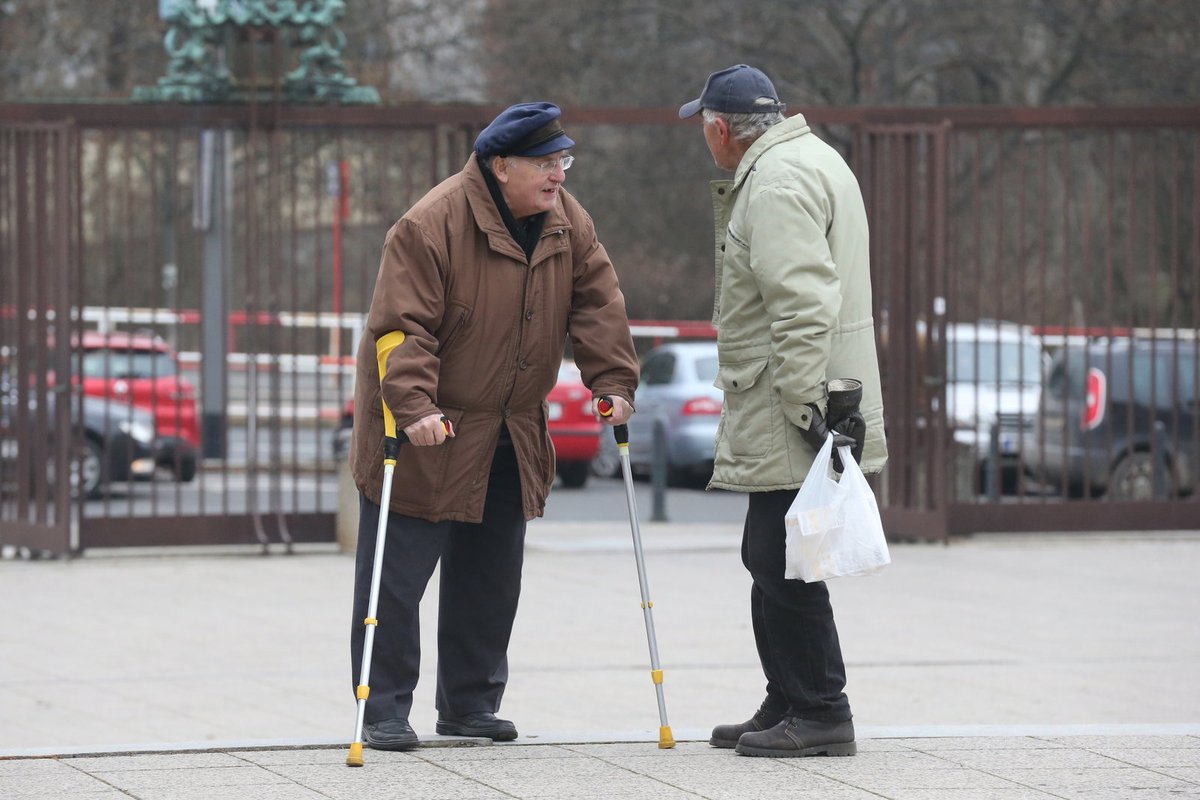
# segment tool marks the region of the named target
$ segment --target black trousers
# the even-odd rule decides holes
[[[851,719],[849,701],[843,690],[846,682],[845,669],[828,590],[824,582],[809,583],[785,577],[785,515],[798,490],[750,493],[742,544],[742,561],[752,577],[751,602],[752,625],[761,664],[767,680],[766,707],[774,711],[814,721],[838,722]]]
[[[513,448],[501,446],[495,451],[482,523],[433,522],[389,512],[387,523],[365,722],[409,717],[420,668],[419,604],[436,565],[441,562],[439,603],[436,708],[445,715],[498,710],[508,678],[507,650],[519,598],[526,526],[521,501],[521,487]],[[351,636],[352,682],[357,687],[362,656],[380,507],[361,496]]]

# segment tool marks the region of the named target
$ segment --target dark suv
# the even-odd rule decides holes
[[[1141,500],[1188,494],[1196,490],[1200,432],[1197,426],[1199,354],[1195,339],[1114,339],[1065,346],[1054,359],[1041,396],[1035,441],[1027,447],[1025,459],[1033,476],[1051,488],[1060,487],[1072,494],[1105,494],[1113,500]]]

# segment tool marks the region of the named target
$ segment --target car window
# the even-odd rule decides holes
[[[1195,352],[1186,353],[1181,351],[1178,358],[1173,360],[1177,371],[1173,374],[1168,371],[1167,380],[1174,383],[1177,388],[1176,392],[1182,404],[1195,404],[1200,397],[1197,392],[1197,376]]]
[[[1078,348],[1069,348],[1063,350],[1054,361],[1047,377],[1046,390],[1049,395],[1054,397],[1081,396],[1084,392],[1088,367],[1096,365],[1095,355]]]
[[[977,340],[951,342],[948,355],[947,372],[949,382],[1012,385],[1039,385],[1041,380],[1041,351],[1039,346],[1032,342],[1001,342]]]
[[[117,350],[96,349],[88,351],[83,356],[81,368],[84,377],[116,378],[146,378],[172,376],[177,373],[176,364],[169,354],[157,351]]]
[[[1155,405],[1160,408],[1168,408],[1175,405],[1191,403],[1194,398],[1195,376],[1194,363],[1185,352],[1179,350],[1178,357],[1171,345],[1165,345],[1163,349],[1159,349],[1152,360],[1148,351],[1141,351],[1132,359],[1134,401],[1143,405]]]
[[[671,383],[675,369],[675,356],[671,353],[663,352],[649,355],[643,363],[641,371],[641,382],[645,385],[661,385]]]
[[[719,359],[715,356],[696,359],[695,363],[696,367],[697,377],[701,382],[709,383],[713,383],[716,379],[719,367]]]

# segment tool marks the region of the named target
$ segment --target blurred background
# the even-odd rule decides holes
[[[873,281],[892,461],[875,483],[890,537],[937,540],[983,530],[1194,528],[1197,517],[1197,314],[1200,309],[1200,5],[1186,0],[1005,0],[984,4],[939,0],[863,0],[736,3],[431,0],[290,2],[210,0],[0,0],[0,545],[56,553],[130,544],[331,542],[352,516],[343,468],[355,350],[387,228],[434,184],[462,169],[477,132],[508,103],[544,98],[560,104],[579,159],[566,184],[590,212],[618,271],[647,371],[639,396],[636,472],[650,485],[695,491],[703,487],[721,400],[712,385],[713,231],[707,181],[719,177],[694,121],[677,120],[677,105],[697,95],[710,71],[744,61],[766,70],[785,101],[846,157],[861,181],[871,220]],[[596,494],[613,485],[612,448],[587,415],[568,347],[560,386],[548,402],[564,486]],[[557,506],[584,519],[611,499]]]

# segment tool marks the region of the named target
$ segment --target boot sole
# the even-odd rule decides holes
[[[438,735],[451,736],[459,736],[477,738],[486,738],[496,741],[513,741],[519,736],[515,730],[502,730],[494,728],[484,729],[475,729],[438,722],[435,726],[435,730]]]
[[[725,749],[731,749],[735,748],[737,744],[737,740],[726,739],[710,738],[709,743],[713,747]]]
[[[769,757],[780,758],[818,756],[851,756],[856,755],[857,750],[855,742],[825,744],[801,749],[780,749],[755,747],[738,744],[735,748],[737,754],[756,757]]]
[[[399,751],[403,751],[415,749],[419,747],[420,743],[418,738],[390,741],[387,740],[381,741],[364,738],[364,743],[368,747],[374,750]]]

